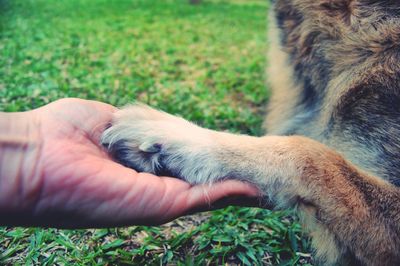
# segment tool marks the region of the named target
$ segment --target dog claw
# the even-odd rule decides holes
[[[158,143],[152,144],[154,143],[147,142],[143,142],[139,147],[140,150],[147,153],[155,153],[160,152],[162,145]]]

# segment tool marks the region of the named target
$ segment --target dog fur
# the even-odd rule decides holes
[[[252,183],[259,187],[266,199],[279,208],[295,207],[310,232],[316,252],[315,256],[318,263],[324,265],[400,265],[400,26],[400,3],[394,0],[278,0],[273,3],[269,26],[270,35],[269,64],[268,70],[272,94],[264,126],[268,134],[262,137],[238,135],[204,129],[182,119],[143,105],[133,105],[116,113],[111,127],[104,132],[102,142],[121,163],[138,170],[180,177],[193,184],[214,182],[228,178],[232,178]]]

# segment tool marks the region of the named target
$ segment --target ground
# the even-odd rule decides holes
[[[266,18],[268,2],[260,0],[233,1],[203,0],[200,5],[189,5],[187,0],[14,0],[0,0],[0,111],[20,111],[32,109],[63,97],[77,97],[102,101],[118,106],[137,100],[182,116],[208,128],[258,135],[262,132],[260,127],[268,94],[265,82]],[[310,263],[309,240],[304,237],[296,218],[289,213],[247,208],[230,207],[225,209],[182,218],[161,227],[137,227],[84,230],[67,230],[0,227],[0,264],[53,265],[207,265],[236,264],[255,265],[294,265]]]

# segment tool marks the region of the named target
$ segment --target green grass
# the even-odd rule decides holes
[[[119,106],[137,100],[182,116],[206,127],[256,135],[261,134],[260,126],[268,92],[264,84],[267,3],[263,0],[205,1],[200,5],[192,6],[185,0],[14,0],[0,0],[0,111],[20,111],[35,108],[62,97],[77,97],[102,101]],[[0,264],[87,265],[146,265],[163,264],[186,265],[222,264],[269,265],[293,265],[310,263],[308,240],[303,237],[300,226],[290,213],[246,208],[229,207],[225,209],[182,218],[162,227],[136,227],[89,230],[67,230],[0,227]]]

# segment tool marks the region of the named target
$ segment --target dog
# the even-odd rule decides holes
[[[202,128],[181,118],[138,104],[122,109],[116,113],[110,127],[104,131],[101,142],[119,162],[136,170],[179,177],[193,184],[210,183],[229,178],[245,181],[256,185],[268,201],[278,208],[288,208],[295,207],[312,238],[317,263],[324,265],[400,265],[400,3],[394,0],[277,0],[272,3],[269,26],[269,61],[268,74],[272,93],[264,126],[267,134],[261,137],[231,134]]]

